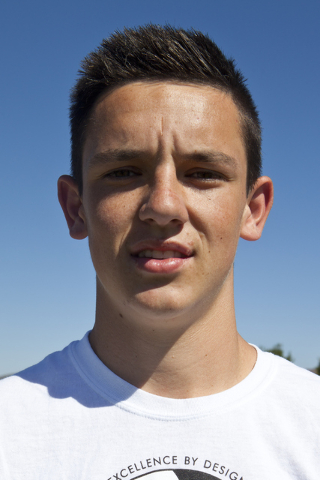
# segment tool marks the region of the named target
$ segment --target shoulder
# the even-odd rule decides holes
[[[268,361],[272,363],[274,373],[273,378],[267,389],[271,398],[278,404],[293,410],[297,409],[301,410],[307,408],[320,416],[320,377],[317,375],[305,369],[299,367],[285,359],[269,353],[260,351],[258,354],[268,358]]]
[[[35,365],[0,381],[0,424],[8,422],[8,419],[36,416],[38,418],[42,418],[47,415],[49,411],[58,413],[62,405],[69,404],[85,406],[104,405],[105,401],[97,390],[92,388],[91,374],[96,371],[96,362],[101,369],[101,362],[95,355],[90,346],[87,332],[82,340],[73,342],[61,351],[54,352]]]
[[[294,387],[303,383],[305,387],[312,386],[312,388],[320,388],[320,376],[313,373],[308,370],[295,365],[295,364],[283,358],[267,352],[260,352],[264,355],[270,356],[277,367],[278,375],[287,383],[289,382],[292,387]]]
[[[41,398],[48,396],[59,396],[59,392],[67,388],[68,384],[74,379],[75,370],[70,359],[70,345],[63,350],[55,352],[47,356],[39,363],[0,381],[0,406],[6,408],[12,409],[18,403],[20,407],[29,402],[31,398],[34,404]]]

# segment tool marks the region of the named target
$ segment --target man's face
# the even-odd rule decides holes
[[[89,239],[90,250],[98,281],[98,299],[117,313],[167,319],[208,310],[222,290],[232,285],[232,266],[247,204],[246,191],[247,164],[238,111],[229,95],[211,87],[165,82],[136,82],[116,89],[100,99],[95,108],[88,129],[83,154],[83,205],[80,210]]]

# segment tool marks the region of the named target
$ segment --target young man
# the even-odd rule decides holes
[[[72,141],[72,176],[61,176],[58,183],[59,198],[72,238],[87,239],[97,276],[96,320],[93,329],[79,342],[74,342],[64,350],[50,355],[39,364],[1,383],[0,478],[11,479],[49,478],[123,480],[146,476],[153,480],[187,479],[317,479],[320,468],[320,382],[316,376],[247,343],[237,334],[233,295],[233,264],[239,237],[249,240],[259,239],[272,204],[273,194],[271,179],[260,176],[260,127],[256,109],[240,73],[212,42],[200,33],[150,26],[115,34],[83,62],[81,75],[72,94],[71,119]]]

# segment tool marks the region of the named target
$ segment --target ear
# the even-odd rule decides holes
[[[66,219],[69,229],[70,236],[75,239],[83,239],[87,237],[87,230],[84,209],[81,196],[80,196],[78,187],[74,179],[68,175],[62,175],[58,181],[58,198]]]
[[[267,218],[273,203],[273,185],[271,180],[269,177],[263,176],[264,177],[259,177],[249,194],[247,199],[247,203],[243,215],[240,233],[240,237],[246,240],[252,241],[257,240],[260,238]]]

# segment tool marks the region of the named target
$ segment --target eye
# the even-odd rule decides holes
[[[134,177],[138,175],[140,175],[140,173],[132,169],[126,168],[119,168],[121,169],[114,170],[106,174],[105,173],[105,177],[112,178],[118,178],[122,179],[127,178]]]
[[[206,181],[215,180],[224,180],[225,178],[223,175],[217,172],[209,170],[199,170],[192,172],[187,175],[188,177],[193,178],[199,180],[208,180]]]

